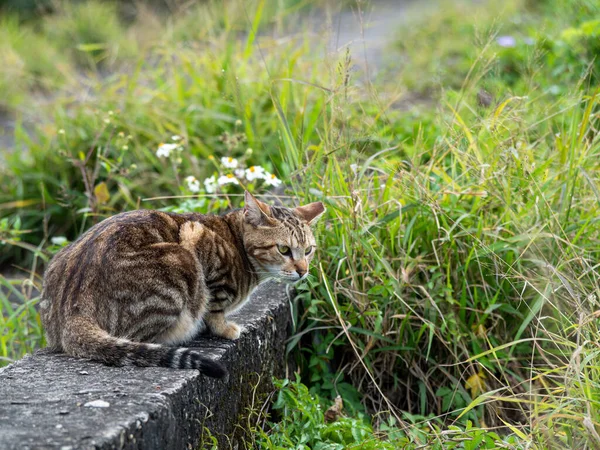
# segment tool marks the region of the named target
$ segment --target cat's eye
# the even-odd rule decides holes
[[[306,256],[312,253],[313,248],[312,246],[305,249],[305,254]]]
[[[287,255],[291,253],[291,251],[289,247],[284,245],[277,245],[277,247],[280,253],[284,255]]]

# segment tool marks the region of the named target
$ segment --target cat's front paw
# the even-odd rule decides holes
[[[233,322],[226,321],[223,312],[217,313],[210,313],[205,317],[205,321],[212,334],[216,336],[231,340],[236,340],[241,336],[242,329],[239,325]]]
[[[240,336],[242,330],[240,326],[235,323],[231,322],[226,322],[222,329],[219,332],[219,336],[224,337],[222,338],[233,340],[237,340]]]

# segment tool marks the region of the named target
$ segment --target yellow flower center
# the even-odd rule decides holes
[[[233,160],[232,156],[231,158],[230,156],[228,159],[228,162],[232,162]]]
[[[249,168],[250,172],[255,172],[255,166],[253,166]]]
[[[228,179],[229,178],[233,178],[233,175],[231,174],[227,174]]]

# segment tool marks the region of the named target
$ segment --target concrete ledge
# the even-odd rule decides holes
[[[232,342],[216,338],[201,336],[190,345],[223,362],[228,368],[231,378],[226,382],[204,377],[194,370],[174,370],[159,368],[116,368],[40,350],[5,368],[0,370],[0,449],[198,449],[207,444],[208,430],[219,442],[218,449],[243,448],[243,428],[237,425],[257,394],[269,392],[272,376],[285,376],[285,341],[288,337],[289,303],[285,285],[272,283],[262,286],[244,308],[232,317],[246,329],[238,341]],[[103,407],[84,406],[98,400],[105,402]]]

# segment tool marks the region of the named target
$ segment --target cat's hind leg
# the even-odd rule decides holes
[[[106,328],[115,335],[135,340],[175,345],[188,341],[198,333],[206,307],[208,294],[198,262],[194,255],[177,243],[156,243],[145,248],[130,258],[136,263],[136,271],[131,273],[135,278],[131,284],[137,286],[135,296],[128,295],[121,300],[121,316],[118,329]],[[115,278],[113,285],[119,282]]]

